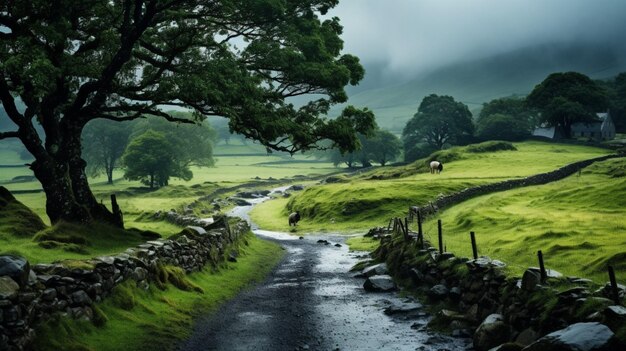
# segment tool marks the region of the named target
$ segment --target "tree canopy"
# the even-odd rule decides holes
[[[522,99],[509,97],[496,99],[484,104],[476,122],[476,136],[481,139],[486,140],[503,140],[514,141],[521,140],[530,135],[532,130],[537,125],[537,117],[535,112],[527,106],[526,102]]]
[[[82,134],[83,146],[82,154],[87,163],[87,171],[93,176],[104,173],[107,177],[107,183],[113,184],[113,170],[118,166],[118,162],[129,142],[129,138],[133,130],[133,122],[117,122],[99,119],[90,122],[86,126]]]
[[[473,135],[474,127],[472,120],[472,115],[467,106],[460,102],[455,101],[453,97],[449,96],[439,96],[435,94],[431,94],[423,99],[416,114],[407,123],[403,131],[402,136],[406,154],[412,154],[411,149],[418,147],[420,144],[425,143],[434,149],[441,149],[447,144],[452,144],[457,142],[463,138]]]
[[[608,104],[607,94],[605,90],[587,76],[577,72],[551,73],[543,82],[536,86],[526,99],[527,103],[530,107],[537,108],[541,113],[540,120],[550,126],[554,126],[561,129],[565,137],[571,137],[571,125],[578,122],[591,122],[596,120],[596,112],[606,111]]]
[[[164,133],[152,130],[148,130],[143,133],[132,140],[128,145],[124,153],[122,160],[125,167],[125,171],[124,178],[131,180],[138,180],[152,188],[168,185],[170,177],[176,177],[186,180],[190,180],[193,175],[188,166],[186,166],[178,158],[177,148],[168,139]]]
[[[193,109],[197,120],[214,115],[228,117],[230,130],[258,141],[268,147],[293,153],[313,147],[321,140],[332,140],[335,146],[347,152],[357,148],[357,134],[374,128],[374,116],[351,107],[335,119],[325,117],[331,105],[347,101],[344,86],[358,83],[365,73],[357,57],[343,53],[342,28],[337,17],[322,18],[339,0],[193,0],[55,1],[33,0],[0,3],[0,100],[15,128],[0,133],[0,138],[18,138],[36,159],[30,166],[46,193],[46,208],[51,221],[87,221],[95,218],[113,223],[118,222],[105,207],[97,202],[86,181],[85,163],[81,158],[81,133],[87,122],[96,119],[123,121],[151,115],[183,123],[193,122],[162,111],[172,107]],[[298,108],[286,99],[313,93],[317,99]],[[35,131],[35,123],[41,124],[46,138],[39,137]],[[16,107],[20,100],[27,107],[22,111]]]

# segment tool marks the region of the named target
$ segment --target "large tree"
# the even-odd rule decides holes
[[[96,200],[87,183],[84,161],[81,157],[81,133],[87,122],[99,118],[117,121],[131,120],[149,114],[171,121],[190,122],[162,111],[162,106],[194,109],[198,120],[204,116],[217,115],[229,118],[230,129],[274,149],[294,152],[312,147],[322,139],[333,140],[337,147],[350,151],[356,146],[356,132],[365,132],[373,127],[373,119],[353,108],[334,119],[323,118],[332,104],[345,102],[347,98],[344,88],[347,84],[358,84],[365,72],[356,57],[342,53],[341,26],[337,18],[319,19],[339,0],[130,0],[108,1],[33,0],[29,1],[3,1],[0,5],[0,100],[16,129],[0,133],[0,139],[18,137],[35,159],[30,166],[46,193],[46,211],[52,223],[62,220],[82,222],[97,219],[120,224],[119,218]],[[292,106],[286,98],[315,93],[320,98],[301,107]],[[41,138],[35,131],[36,122],[42,125],[46,138]],[[22,111],[16,107],[18,100],[27,107]]]
[[[371,138],[367,139],[367,149],[372,159],[384,166],[389,162],[393,161],[400,156],[402,144],[396,135],[386,130],[377,130]]]
[[[447,144],[457,143],[457,141],[472,135],[474,130],[471,113],[466,105],[460,102],[455,101],[453,97],[449,96],[439,96],[435,94],[431,94],[423,99],[414,117],[408,121],[403,131],[402,136],[405,148],[405,152],[410,153],[410,149],[415,147],[421,143],[425,143],[436,149],[441,149]]]
[[[526,99],[529,106],[537,109],[541,112],[540,120],[550,126],[558,127],[566,138],[571,137],[571,128],[574,123],[581,122],[592,122],[597,119],[596,112],[606,111],[608,105],[607,94],[605,90],[587,76],[577,72],[551,73],[543,82],[536,86]]]

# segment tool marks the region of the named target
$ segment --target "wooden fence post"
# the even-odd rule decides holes
[[[441,219],[438,219],[438,232],[439,250],[441,255],[444,251],[443,250],[443,240],[442,227],[442,223]]]
[[[542,252],[540,249],[537,253],[539,262],[541,278],[541,282],[543,285],[547,279],[547,273],[545,268],[544,263]]]
[[[610,264],[608,267],[608,271],[610,280],[611,290],[612,299],[616,305],[620,305],[620,300],[619,295],[618,288],[614,271],[614,269]]]
[[[475,238],[475,234],[472,230],[470,233],[472,247],[473,257],[476,260],[478,257],[476,242]]]
[[[422,221],[421,212],[419,209],[417,213],[418,229],[418,240],[421,244],[421,247],[423,250],[424,246],[424,240],[422,226]]]

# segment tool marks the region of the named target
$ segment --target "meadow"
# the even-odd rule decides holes
[[[609,280],[606,271],[607,264],[613,264],[616,270],[623,272],[626,267],[626,241],[624,237],[626,230],[626,159],[614,159],[593,164],[575,175],[549,184],[518,189],[477,197],[447,209],[425,222],[424,228],[427,239],[437,242],[437,218],[442,220],[445,245],[448,251],[467,257],[471,256],[469,232],[474,230],[477,238],[479,254],[505,260],[514,274],[521,274],[528,266],[537,266],[536,251],[542,250],[546,266],[567,275],[580,275],[601,282]]]
[[[89,179],[93,191],[97,199],[108,206],[111,194],[116,194],[120,206],[124,214],[125,227],[137,229],[133,232],[122,231],[92,223],[86,233],[71,225],[62,224],[46,229],[47,236],[51,238],[62,238],[65,244],[42,246],[40,241],[32,240],[39,233],[34,231],[28,235],[15,236],[11,223],[7,223],[8,218],[0,218],[0,253],[11,253],[26,256],[32,263],[47,262],[62,259],[78,259],[118,253],[147,239],[138,232],[143,231],[157,232],[165,237],[178,233],[182,228],[168,222],[151,218],[155,211],[180,210],[197,199],[223,189],[251,182],[262,185],[264,181],[272,180],[271,186],[277,186],[275,182],[300,183],[306,177],[315,177],[341,171],[330,163],[316,160],[303,155],[287,156],[283,154],[267,154],[264,147],[253,143],[244,144],[237,140],[228,144],[220,143],[215,149],[215,167],[192,167],[194,177],[189,182],[173,178],[168,186],[152,191],[138,182],[124,179],[122,171],[116,170],[114,174],[114,184],[107,184],[106,179],[103,175]],[[51,225],[45,213],[45,196],[36,180],[21,182],[11,181],[16,176],[32,176],[32,172],[26,167],[0,167],[0,185],[10,190],[17,199],[35,213],[47,225]],[[1,165],[24,165],[27,161],[20,159],[17,151],[12,148],[0,149]],[[221,194],[222,199],[229,194]],[[99,235],[91,235],[95,231]]]
[[[452,193],[468,187],[522,177],[550,171],[570,163],[607,154],[607,150],[590,147],[529,141],[514,144],[516,150],[488,152],[473,152],[472,146],[453,148],[440,153],[439,157],[444,160],[444,171],[440,174],[429,174],[424,159],[406,166],[394,167],[383,167],[351,177],[338,177],[338,182],[312,187],[289,199],[276,199],[257,206],[251,213],[253,220],[267,230],[286,230],[288,212],[299,210],[303,216],[298,229],[299,233],[336,231],[349,232],[363,232],[373,227],[386,225],[391,217],[404,216],[410,206],[423,205],[440,195]]]

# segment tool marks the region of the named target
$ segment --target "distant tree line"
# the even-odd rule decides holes
[[[426,156],[434,151],[456,145],[463,145],[477,141],[494,140],[518,141],[529,137],[535,128],[541,125],[558,128],[564,137],[570,137],[572,124],[580,122],[597,122],[597,112],[609,111],[618,132],[626,132],[626,73],[622,73],[613,79],[605,81],[594,81],[581,73],[573,72],[551,74],[535,87],[527,97],[523,98],[512,97],[495,99],[484,104],[478,116],[474,119],[468,107],[450,96],[431,94],[422,100],[415,115],[408,121],[402,133],[402,139],[405,161],[410,162]]]

